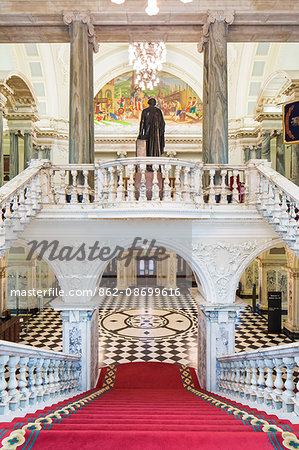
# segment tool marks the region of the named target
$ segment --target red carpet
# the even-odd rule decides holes
[[[213,450],[257,450],[299,448],[299,442],[294,434],[299,428],[286,421],[280,421],[274,416],[269,416],[258,411],[199,390],[198,384],[194,371],[175,365],[149,362],[125,364],[102,371],[98,388],[73,399],[8,423],[1,425],[0,440],[5,449],[12,448],[18,450],[69,450],[73,449],[120,450],[186,450],[199,448]],[[268,432],[261,431],[266,425]]]

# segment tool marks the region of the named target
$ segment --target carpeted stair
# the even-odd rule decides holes
[[[73,449],[130,450],[146,450],[223,449],[236,450],[299,449],[299,441],[296,436],[299,426],[236,403],[200,389],[193,369],[170,364],[148,362],[150,363],[135,363],[112,366],[102,371],[97,389],[91,391],[64,402],[26,416],[21,419],[15,419],[10,423],[1,423],[0,440],[3,449],[32,450],[69,450]]]

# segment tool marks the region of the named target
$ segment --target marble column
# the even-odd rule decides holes
[[[283,142],[283,134],[279,133],[276,138],[276,171],[280,173],[281,175],[285,176],[285,146]]]
[[[251,151],[250,147],[244,147],[243,152],[244,150],[244,163],[245,163],[251,159]]]
[[[19,137],[18,136],[18,132],[14,131],[11,131],[10,134],[10,179],[14,178],[19,172],[19,160],[18,141]]]
[[[209,59],[208,61],[209,54],[208,47],[208,43],[206,42],[203,47],[203,110],[202,133],[202,159],[205,164],[209,163],[209,110],[208,91],[209,69]]]
[[[3,184],[3,173],[4,169],[3,160],[3,111],[1,108],[1,104],[0,106],[0,186],[4,185]]]
[[[270,161],[271,157],[270,152],[270,132],[264,132],[262,135],[262,143],[261,154],[261,158]]]
[[[89,16],[78,12],[64,15],[64,22],[69,25],[70,43],[70,98],[69,121],[69,163],[90,163],[94,161],[93,148],[93,115],[91,118],[91,103],[93,100],[93,86],[90,85],[93,83],[93,64],[92,51],[95,47],[94,38],[94,30]]]
[[[32,134],[29,132],[25,132],[24,135],[24,168],[25,170],[28,166],[28,165],[33,157],[33,153]]]
[[[209,11],[206,21],[203,27],[202,36],[199,45],[199,51],[204,53],[203,88],[203,158],[204,162],[220,164],[224,164],[228,163],[228,97],[227,74],[227,41],[228,25],[232,23],[234,19],[234,11]]]
[[[299,144],[293,144],[291,147],[291,168],[292,166],[291,173],[291,181],[297,185],[298,187],[299,185]]]

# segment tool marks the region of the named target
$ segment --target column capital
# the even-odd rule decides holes
[[[63,21],[67,26],[71,25],[71,23],[76,22],[82,22],[82,23],[87,25],[88,41],[93,45],[93,49],[95,53],[97,53],[99,49],[99,44],[98,44],[93,23],[93,16],[88,13],[89,12],[86,13],[78,11],[71,11],[73,12],[69,12],[63,13]]]
[[[198,44],[198,50],[201,54],[202,53],[204,48],[204,44],[208,42],[209,38],[209,29],[211,24],[217,22],[225,22],[229,25],[233,24],[235,12],[232,10],[216,10],[214,11],[208,10],[207,15],[202,31],[202,35]]]

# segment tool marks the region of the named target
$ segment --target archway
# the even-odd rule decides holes
[[[294,322],[293,317],[290,321],[290,311],[293,311],[294,303],[290,286],[292,282],[292,275],[296,269],[296,257],[290,249],[279,242],[274,247],[273,243],[256,254],[247,263],[242,274],[239,279],[239,284],[238,295],[246,306],[236,325],[236,351],[252,350],[269,346],[289,343],[297,336],[292,335],[290,328],[290,322]],[[281,299],[281,327],[271,314],[272,303],[270,299],[274,296]],[[293,255],[292,262],[289,253]],[[280,307],[277,303],[276,307]]]
[[[194,298],[197,291],[197,287],[193,271],[187,261],[172,250],[167,249],[163,262],[156,257],[155,248],[150,251],[145,250],[133,255],[127,265],[125,260],[115,258],[109,261],[99,278],[98,286],[99,298],[99,366],[105,366],[114,362],[153,361],[186,364],[197,369],[198,365],[198,318],[197,305]]]

